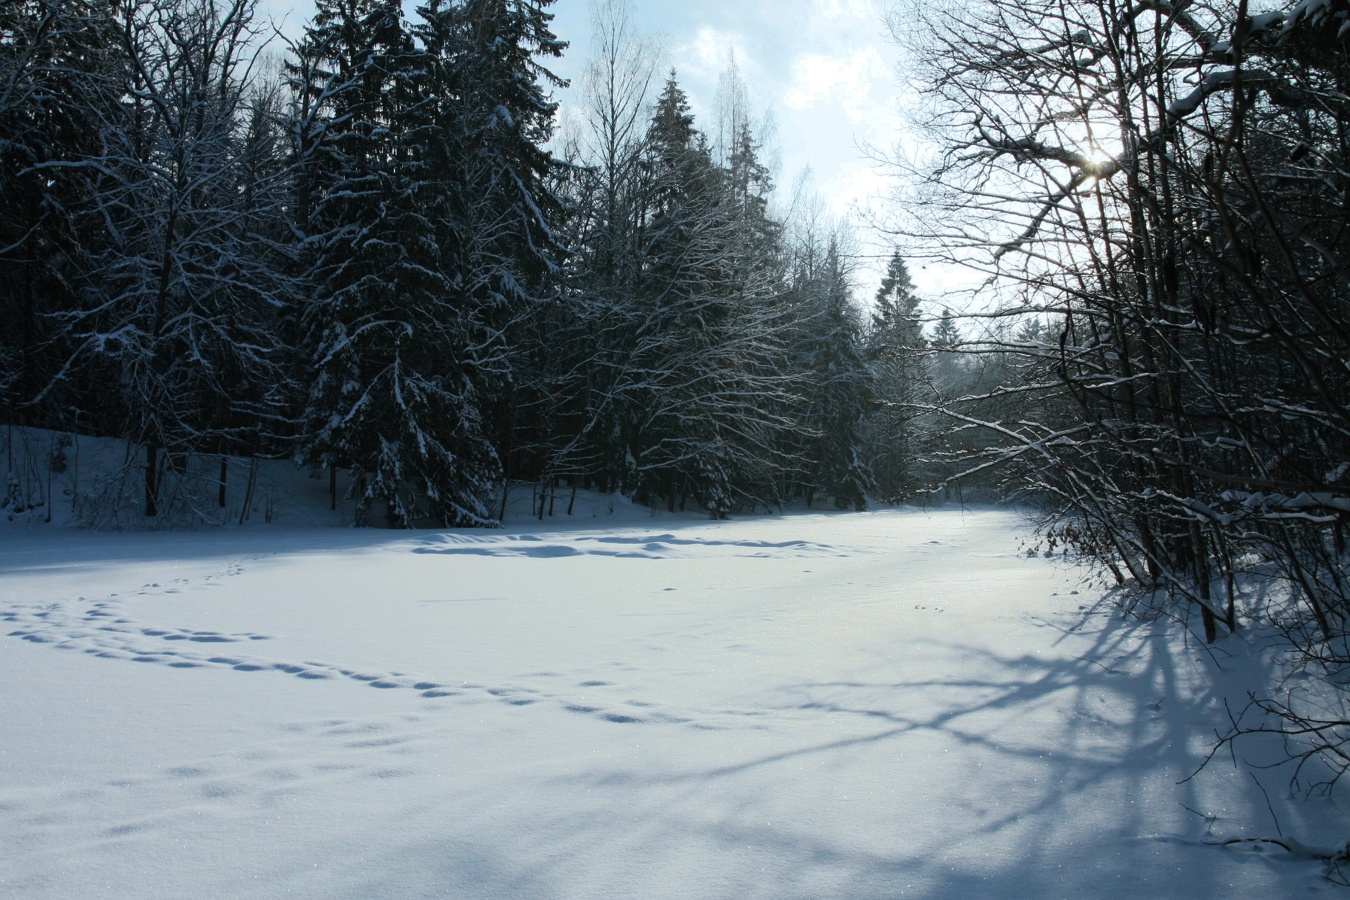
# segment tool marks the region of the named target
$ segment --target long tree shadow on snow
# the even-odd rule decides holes
[[[853,872],[845,895],[852,897],[919,896],[934,898],[1100,896],[1223,898],[1252,895],[1249,874],[1306,891],[1322,874],[1318,863],[1216,845],[1224,838],[1276,832],[1309,834],[1297,803],[1289,803],[1286,775],[1218,761],[1192,779],[1219,731],[1226,727],[1225,695],[1240,706],[1250,670],[1243,645],[1207,649],[1174,623],[1141,621],[1098,610],[1054,642],[1092,634],[1089,652],[1049,658],[950,644],[940,648],[963,659],[962,671],[980,675],[892,683],[806,682],[782,687],[780,714],[825,715],[829,730],[844,733],[829,740],[797,742],[797,746],[715,767],[677,772],[649,784],[645,775],[596,771],[595,788],[626,791],[678,785],[679,803],[671,803],[666,840],[676,843],[708,834],[708,825],[679,811],[698,806],[698,797],[738,796],[737,813],[717,823],[713,832],[726,847],[763,846],[772,860],[795,861],[794,871],[770,873],[772,884],[807,885],[821,868]],[[764,822],[762,785],[792,796],[808,790],[829,798],[867,789],[895,798],[891,835],[853,845],[839,842],[836,829]],[[854,776],[859,752],[871,756],[870,771],[891,770],[895,776],[884,783],[859,784]],[[819,785],[836,774],[834,791]],[[934,752],[951,762],[934,763]]]

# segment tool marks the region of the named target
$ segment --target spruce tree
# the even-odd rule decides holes
[[[733,504],[728,472],[718,457],[725,446],[719,438],[718,424],[704,405],[714,394],[716,330],[725,320],[726,304],[715,285],[720,224],[717,208],[721,183],[704,137],[695,129],[687,98],[672,72],[659,99],[647,132],[644,164],[646,211],[640,248],[642,273],[637,300],[641,305],[632,381],[625,398],[632,422],[629,455],[634,469],[630,483],[637,497],[647,503],[664,494],[672,506],[678,493],[683,504],[690,494],[715,517],[725,517]]]
[[[559,250],[551,230],[559,205],[544,185],[554,163],[542,146],[549,136],[554,108],[539,80],[556,83],[534,57],[559,54],[561,46],[548,30],[544,3],[489,0],[429,4],[419,9],[420,25],[410,31],[396,2],[349,0],[342,5],[324,4],[301,48],[305,117],[297,127],[306,170],[299,183],[297,207],[307,211],[303,237],[310,260],[311,299],[302,318],[312,377],[301,459],[313,465],[348,465],[357,473],[358,519],[367,519],[372,505],[381,505],[390,522],[403,527],[424,519],[446,525],[490,525],[500,516],[493,502],[504,481],[500,449],[510,439],[509,412],[520,382],[511,351],[556,269]]]
[[[549,355],[539,352],[566,250],[555,232],[563,207],[550,186],[559,165],[545,147],[552,134],[556,106],[548,92],[561,83],[540,60],[559,57],[565,45],[550,32],[549,0],[468,0],[453,4],[435,0],[418,10],[425,24],[418,32],[425,49],[423,128],[417,148],[430,161],[427,209],[435,220],[442,268],[449,280],[448,315],[455,319],[457,344],[447,372],[459,388],[456,416],[464,426],[459,433],[476,438],[458,448],[457,486],[461,519],[489,497],[510,473],[513,463],[537,464],[527,451],[547,438],[536,427],[540,418],[518,415],[520,407],[539,408],[548,378]]]
[[[850,298],[851,290],[836,240],[832,238],[822,254],[809,247],[799,265],[795,290],[798,314],[795,367],[801,372],[806,405],[803,414],[804,493],[809,504],[818,489],[831,496],[837,508],[867,509],[867,496],[875,488],[863,441],[864,422],[872,403],[873,377],[864,358],[859,322]]]
[[[684,93],[672,75],[659,100],[649,129],[645,163],[647,212],[643,219],[641,309],[634,375],[639,379],[629,394],[630,410],[637,415],[633,456],[637,494],[645,500],[664,493],[670,506],[692,498],[717,519],[739,506],[778,503],[779,432],[786,427],[787,375],[777,311],[771,301],[781,285],[776,273],[776,230],[758,202],[767,179],[748,151],[740,158],[741,190],[732,172],[715,165],[705,137],[695,129]]]
[[[917,489],[917,456],[919,448],[916,431],[917,405],[927,379],[925,344],[918,306],[920,301],[902,256],[895,250],[876,296],[866,341],[866,351],[876,379],[876,406],[868,422],[868,451],[881,500],[892,502],[904,499]]]
[[[367,523],[374,507],[393,525],[406,526],[430,512],[449,522],[488,519],[484,503],[460,511],[451,482],[459,460],[445,444],[460,425],[477,435],[476,423],[459,423],[452,414],[459,385],[445,377],[444,364],[457,347],[443,309],[450,286],[443,272],[433,223],[424,215],[425,162],[414,148],[419,135],[414,80],[419,62],[397,0],[323,2],[300,48],[307,80],[301,84],[311,117],[296,128],[313,139],[304,145],[303,208],[308,218],[301,223],[310,294],[300,317],[309,382],[300,449],[302,461],[315,465],[350,467],[353,472],[357,523]]]

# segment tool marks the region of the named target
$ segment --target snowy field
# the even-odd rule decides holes
[[[493,898],[1278,897],[1339,894],[1316,861],[1213,843],[1277,832],[1336,844],[1346,821],[1324,801],[1291,798],[1285,772],[1255,773],[1222,760],[1187,782],[1224,717],[1223,697],[1240,698],[1265,663],[1238,640],[1210,654],[1173,623],[1125,620],[1072,568],[1025,552],[1026,529],[1009,511],[880,511],[864,514],[802,514],[714,523],[668,518],[539,523],[492,532],[406,532],[274,526],[199,533],[100,534],[42,527],[9,528],[0,539],[0,895],[7,897],[489,897]]]

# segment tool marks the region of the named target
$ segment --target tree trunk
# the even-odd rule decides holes
[[[146,444],[145,489],[145,514],[148,518],[157,516],[158,510],[157,498],[158,484],[158,465],[159,457],[157,444],[152,441]]]
[[[220,467],[218,493],[218,507],[222,509],[226,508],[227,498],[228,458],[224,453],[220,458]]]

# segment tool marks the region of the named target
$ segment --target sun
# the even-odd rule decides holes
[[[1085,155],[1089,163],[1098,166],[1114,161],[1114,155],[1102,148],[1094,145],[1088,149]]]
[[[1084,173],[1093,178],[1099,177],[1110,168],[1114,166],[1115,156],[1094,143],[1080,153],[1081,166]]]

